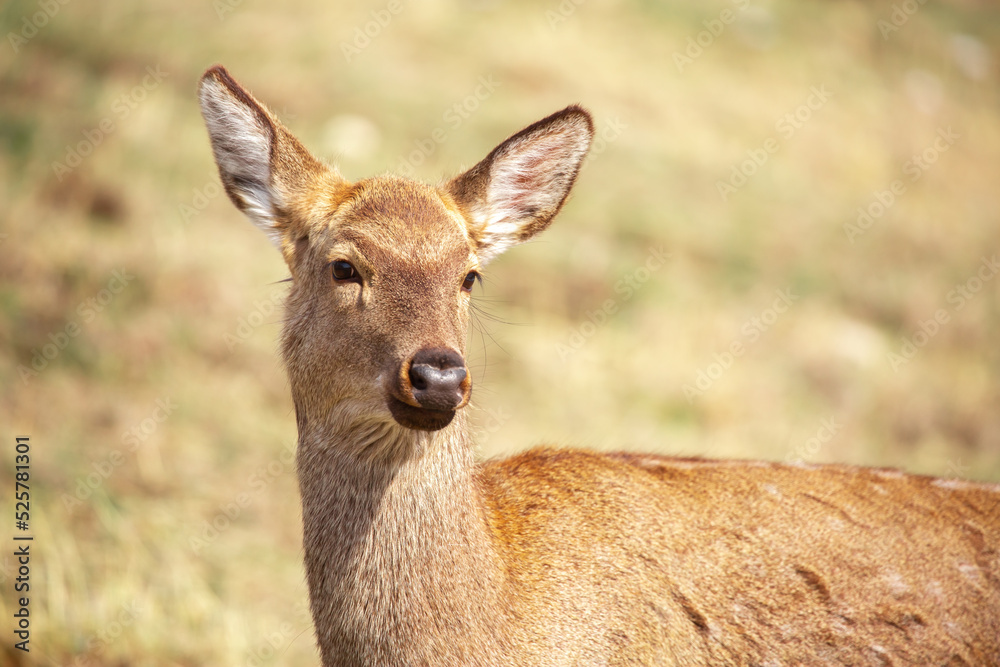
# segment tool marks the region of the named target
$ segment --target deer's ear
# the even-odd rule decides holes
[[[214,66],[203,75],[199,89],[200,106],[209,134],[213,152],[224,187],[233,203],[280,248],[286,248],[305,232],[291,227],[300,223],[302,218],[286,215],[298,193],[305,192],[316,179],[333,170],[317,160],[285,129],[271,112],[235,81],[222,66]]]
[[[483,161],[448,183],[445,188],[462,210],[468,220],[470,235],[477,244],[480,261],[485,263],[511,246],[524,241],[546,228],[560,209],[567,197],[590,145],[593,134],[593,122],[588,112],[577,106],[570,106],[524,129],[497,146]]]

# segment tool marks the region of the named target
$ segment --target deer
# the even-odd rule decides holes
[[[545,230],[566,201],[594,135],[594,120],[580,105],[567,107],[515,133],[464,173],[433,186],[388,173],[352,182],[307,150],[268,108],[217,65],[200,79],[199,100],[219,175],[229,198],[280,250],[291,276],[280,344],[298,425],[297,472],[302,505],[304,563],[316,638],[324,667],[355,665],[567,666],[572,665],[1000,665],[1000,485],[909,474],[894,469],[710,459],[539,446],[505,458],[478,460],[466,412],[473,384],[465,359],[472,289],[492,259]]]

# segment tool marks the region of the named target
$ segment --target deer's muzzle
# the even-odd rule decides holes
[[[402,365],[396,379],[395,386],[390,388],[387,398],[390,411],[397,422],[408,428],[423,430],[438,430],[451,422],[456,411],[468,403],[471,392],[471,380],[463,358],[457,351],[445,348],[425,348],[420,350]]]

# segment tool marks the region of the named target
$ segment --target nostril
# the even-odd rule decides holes
[[[419,365],[411,365],[409,372],[409,377],[411,385],[414,390],[421,391],[427,388],[428,384],[425,378],[425,373],[429,367],[425,365],[421,364]]]

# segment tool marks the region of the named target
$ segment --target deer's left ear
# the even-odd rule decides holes
[[[460,206],[468,222],[470,235],[477,244],[480,262],[485,263],[513,245],[525,241],[546,228],[564,203],[575,180],[582,161],[589,149],[593,133],[593,122],[588,112],[577,106],[570,106],[524,129],[504,141],[476,166],[447,183],[445,189]]]

